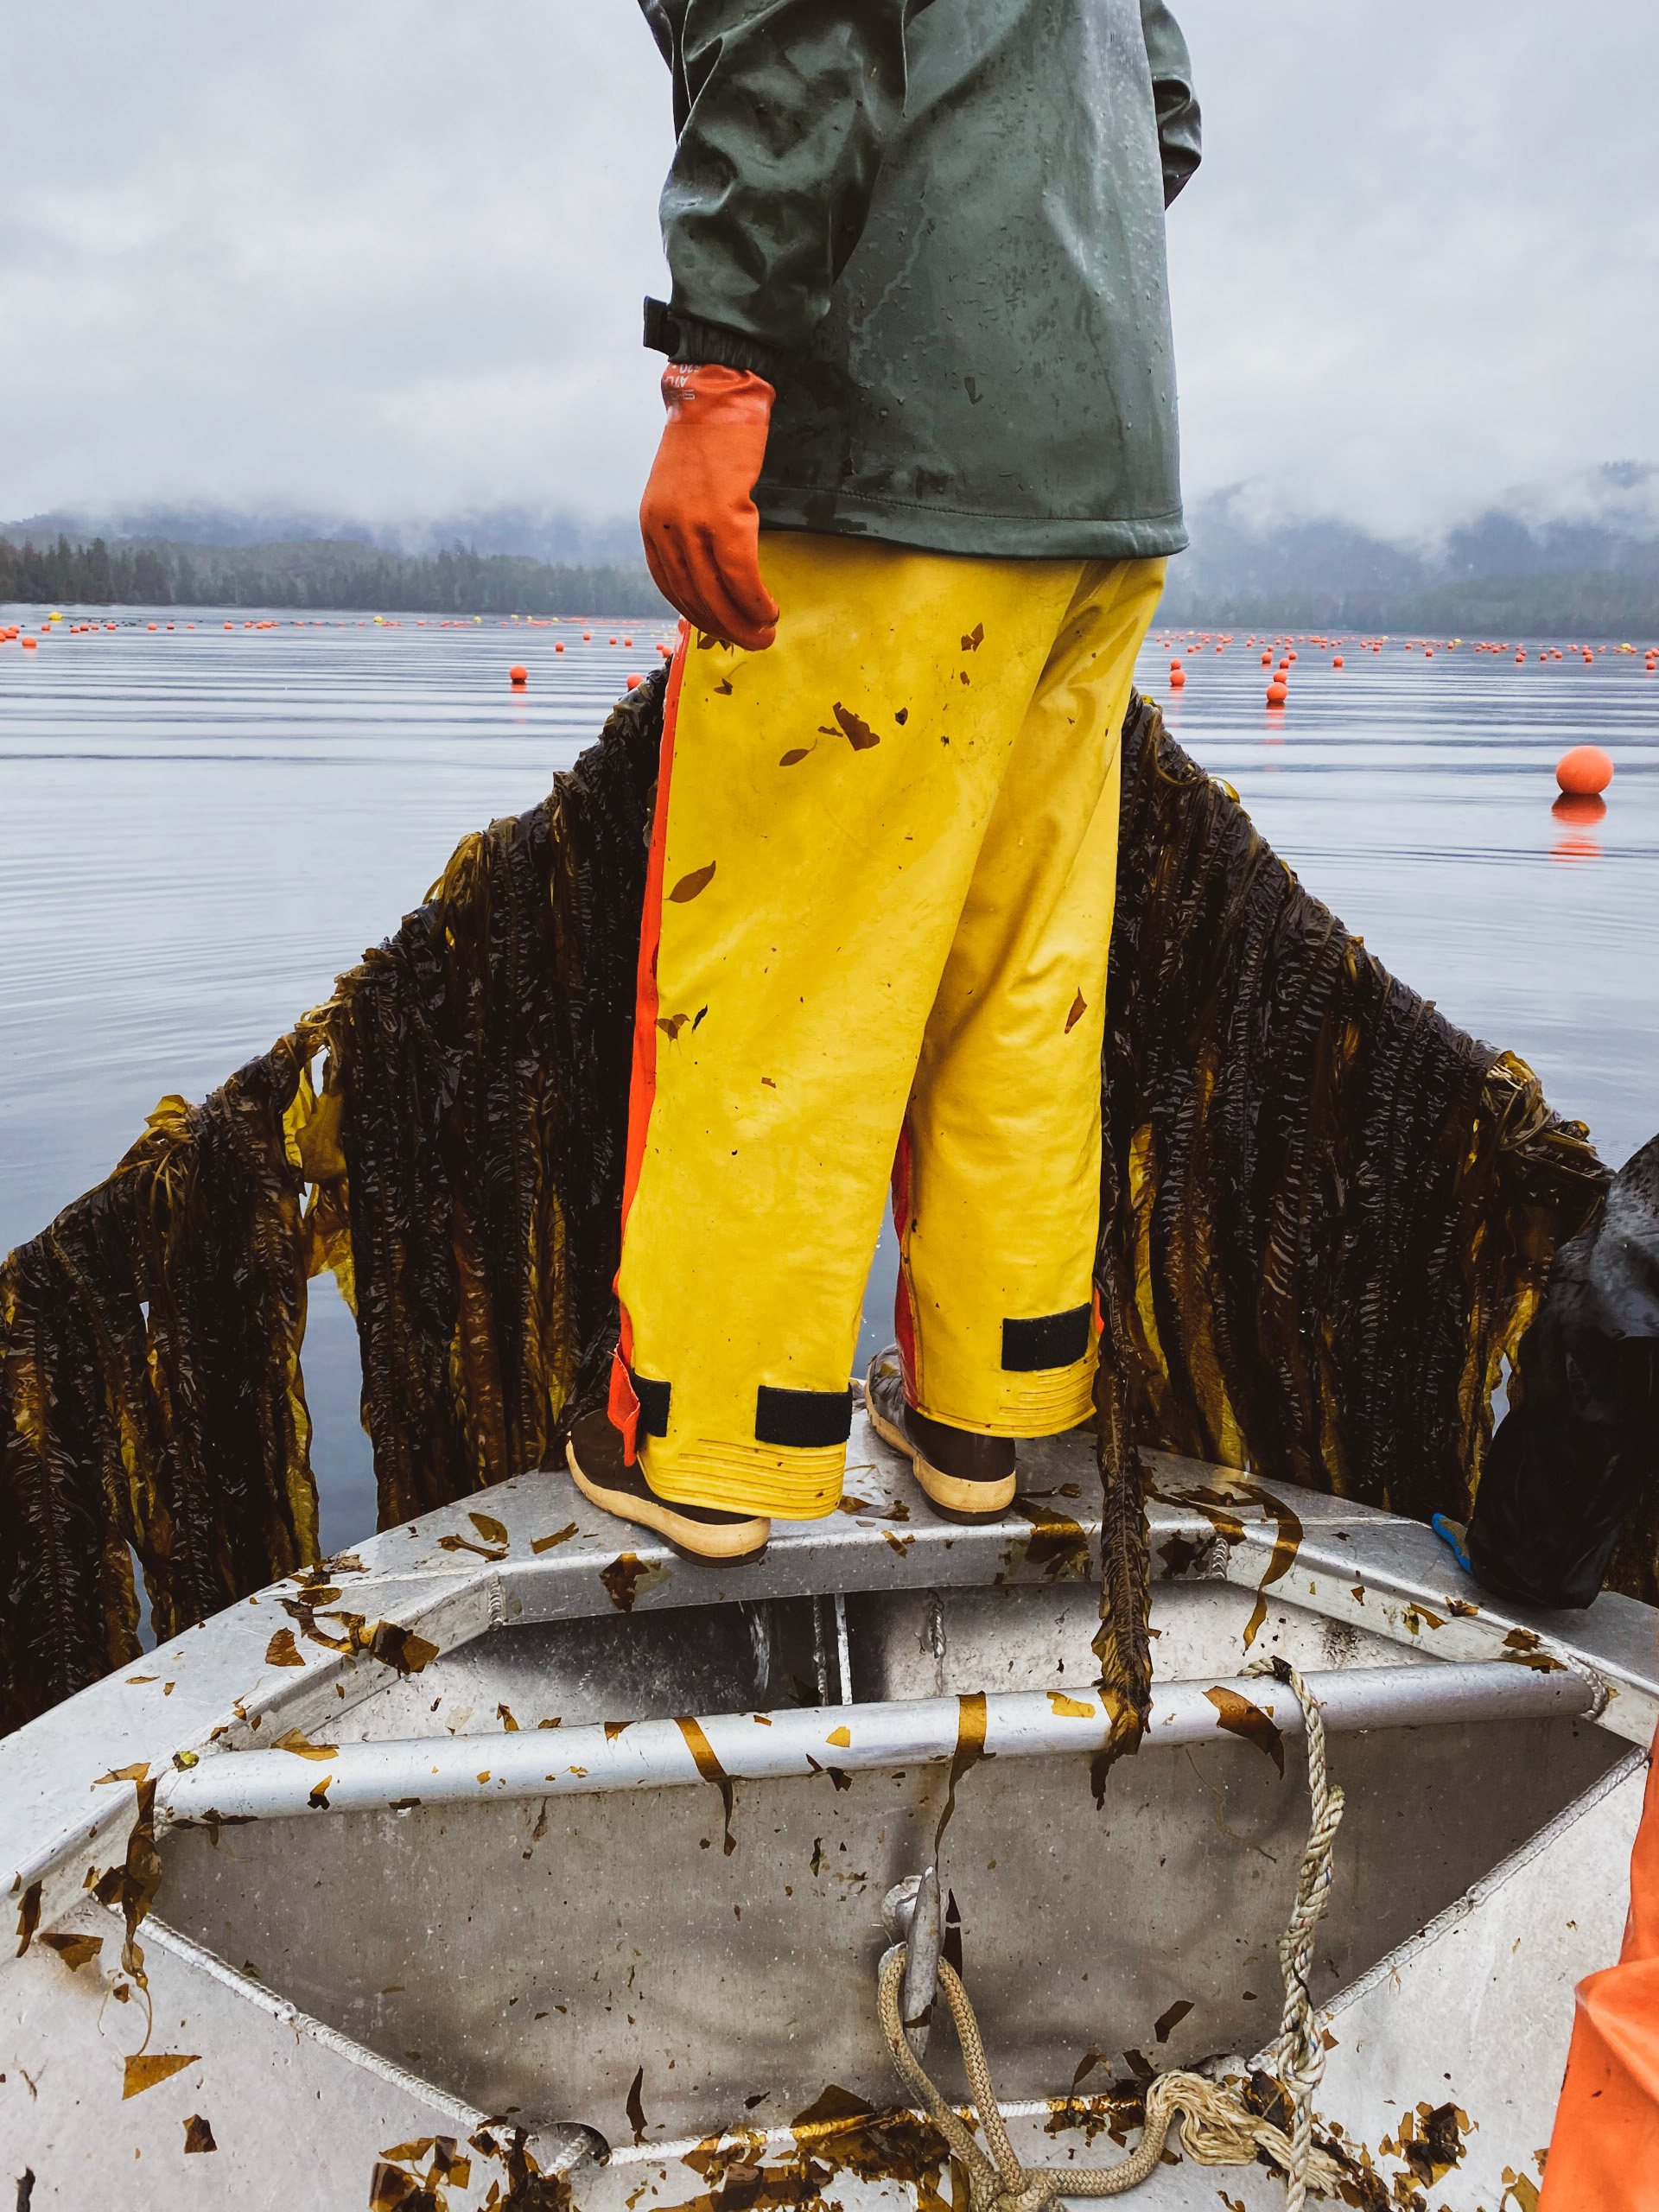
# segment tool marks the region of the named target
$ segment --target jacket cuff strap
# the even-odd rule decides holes
[[[646,348],[666,354],[671,362],[683,365],[719,365],[758,374],[776,385],[785,360],[780,351],[747,335],[671,308],[666,303],[648,296],[644,302],[644,344]]]

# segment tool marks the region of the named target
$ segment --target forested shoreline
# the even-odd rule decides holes
[[[432,556],[399,556],[357,539],[303,540],[240,547],[62,536],[44,547],[0,537],[0,602],[63,606],[187,606],[470,614],[667,616],[669,610],[644,569],[552,564],[525,556],[484,556],[461,546]],[[1176,560],[1160,615],[1166,624],[1322,628],[1469,637],[1644,638],[1659,634],[1659,575],[1637,568],[1489,575],[1397,588],[1316,591],[1264,584],[1245,590],[1185,586]]]
[[[73,540],[61,534],[54,544],[40,547],[0,538],[0,602],[66,606],[178,606],[283,607],[445,613],[660,615],[668,611],[646,572],[614,566],[563,566],[507,556],[482,556],[461,546],[430,556],[391,555],[363,541],[327,540],[234,548],[143,541]]]

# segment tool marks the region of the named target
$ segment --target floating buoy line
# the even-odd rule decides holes
[[[1659,676],[1659,645],[1567,643],[1529,646],[1526,642],[1346,633],[1251,632],[1241,641],[1245,650],[1259,652],[1259,665],[1267,674],[1265,701],[1272,726],[1281,723],[1302,649],[1322,658],[1332,673],[1345,670],[1350,655],[1380,657],[1392,648],[1428,662],[1438,653],[1512,658],[1515,668],[1575,664],[1590,667],[1604,658],[1638,663],[1647,677]],[[377,615],[359,617],[250,617],[223,620],[223,632],[253,634],[283,630],[416,629],[467,632],[483,629],[486,618],[480,614],[433,619]],[[162,621],[144,617],[71,619],[54,609],[31,634],[16,623],[0,625],[0,649],[11,643],[34,652],[43,640],[121,633],[143,635],[197,632],[196,621]],[[1605,813],[1601,795],[1614,779],[1614,763],[1603,749],[1588,744],[1572,747],[1557,764],[1556,779],[1564,800],[1594,803]],[[1187,661],[1200,666],[1205,652],[1219,655],[1241,642],[1236,632],[1168,629],[1158,635],[1157,646],[1172,652],[1166,682],[1172,700],[1179,698],[1188,683]],[[594,630],[592,618],[514,615],[494,617],[494,626],[512,629],[564,628],[579,632],[579,643],[632,649],[635,637],[623,631]],[[509,686],[515,694],[529,689],[530,670],[517,662],[508,671]],[[662,660],[671,658],[675,645],[671,636],[652,640]],[[565,653],[567,639],[553,640],[554,653]],[[637,672],[626,678],[631,690],[644,678]]]
[[[353,628],[416,629],[468,631],[483,627],[486,618],[481,615],[436,619],[376,615],[357,618],[251,617],[222,621],[224,633],[253,633],[290,629],[346,630]],[[69,638],[120,632],[133,634],[196,632],[197,622],[161,622],[135,616],[119,621],[107,619],[70,620],[55,609],[39,626],[38,634],[23,634],[18,624],[0,625],[0,646],[15,642],[26,650],[37,651],[42,639]],[[513,616],[495,618],[497,627],[544,628],[575,626],[592,618]],[[509,671],[509,684],[515,693],[529,689],[529,669],[517,663]],[[633,649],[634,636],[620,631],[604,633],[604,644]],[[658,653],[664,660],[672,658],[672,639],[661,636],[654,641]],[[582,643],[594,643],[595,632],[590,626],[581,630]],[[626,678],[626,689],[633,690],[645,679],[639,672]],[[565,639],[553,641],[556,654],[566,652]]]

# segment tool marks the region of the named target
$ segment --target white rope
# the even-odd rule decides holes
[[[1332,1879],[1332,1847],[1344,1808],[1344,1793],[1328,1779],[1325,1730],[1320,1709],[1298,1671],[1282,1658],[1271,1657],[1253,1662],[1246,1673],[1271,1675],[1292,1688],[1304,1711],[1311,1820],[1299,1875],[1297,1897],[1278,1949],[1285,1993],[1280,2034],[1268,2051],[1270,2069],[1285,2089],[1291,2106],[1291,2162],[1287,2169],[1287,2212],[1302,2212],[1311,2149],[1313,2099],[1324,2073],[1325,2052],[1307,1985],[1317,1927],[1325,1908]]]
[[[1334,2161],[1312,2145],[1313,2098],[1323,2073],[1324,2054],[1306,1984],[1314,1937],[1331,1887],[1332,1845],[1343,1808],[1343,1791],[1328,1780],[1323,1717],[1299,1673],[1281,1658],[1255,1662],[1249,1673],[1272,1674],[1297,1694],[1306,1719],[1311,1821],[1292,1915],[1279,1949],[1286,1993],[1281,2032],[1267,2053],[1290,2107],[1289,2135],[1248,2108],[1232,2088],[1179,2070],[1160,2075],[1147,2085],[1145,2128],[1136,2149],[1109,2169],[1025,2170],[1013,2150],[996,2098],[973,2008],[955,1971],[941,1960],[938,1974],[960,2044],[979,2127],[991,2154],[988,2158],[964,2121],[944,2099],[910,2048],[900,2014],[899,1993],[907,1954],[902,1942],[885,1954],[878,1977],[878,2010],[894,2066],[909,2090],[918,2098],[969,2176],[971,2212],[1039,2212],[1058,2198],[1119,2196],[1140,2185],[1155,2170],[1178,2112],[1180,2145],[1196,2162],[1212,2165],[1251,2164],[1262,2151],[1286,2174],[1287,2212],[1302,2212],[1308,2185],[1332,2196],[1341,2175]]]

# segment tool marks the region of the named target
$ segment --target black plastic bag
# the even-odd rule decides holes
[[[1600,1217],[1560,1248],[1554,1262],[1544,1300],[1519,1347],[1510,1408],[1492,1440],[1465,1540],[1475,1579],[1493,1593],[1551,1608],[1589,1606],[1602,1587],[1621,1528],[1630,1511],[1659,1480],[1659,1136],[1634,1155],[1614,1179]]]

